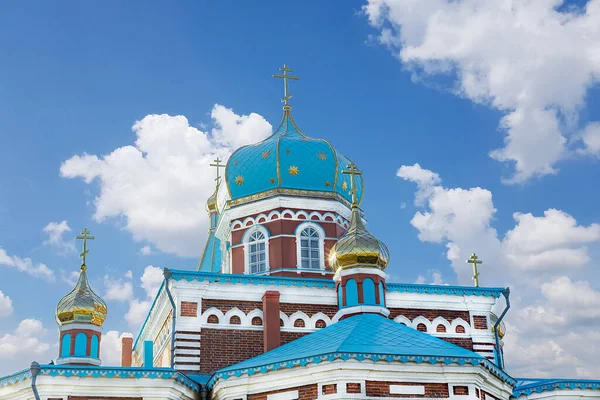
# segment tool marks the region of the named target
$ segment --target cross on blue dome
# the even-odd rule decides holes
[[[274,195],[278,193],[314,197],[339,198],[352,202],[351,187],[349,177],[342,172],[352,161],[335,150],[327,140],[310,138],[301,132],[292,117],[290,106],[285,106],[282,121],[273,134],[262,142],[242,147],[235,152],[228,161],[225,174],[227,187],[232,200],[239,199],[259,194]],[[363,183],[361,175],[355,178],[357,189],[357,198],[360,205],[363,193]]]

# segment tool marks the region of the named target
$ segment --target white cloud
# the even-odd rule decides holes
[[[16,269],[21,272],[24,272],[34,277],[44,279],[51,282],[55,281],[55,276],[54,271],[42,263],[34,264],[30,258],[21,258],[17,256],[9,256],[4,249],[0,248],[0,266],[4,266]]]
[[[130,279],[134,278],[133,277],[133,274],[131,270],[129,270],[125,273],[124,277],[125,275],[125,278]]]
[[[64,220],[59,223],[55,222],[51,222],[42,229],[48,235],[48,239],[42,243],[46,245],[54,246],[59,254],[64,255],[76,253],[75,245],[73,240],[65,240],[63,236],[66,233],[72,231],[67,222],[68,221]]]
[[[380,30],[379,38],[414,76],[421,77],[440,75],[450,75],[456,78],[454,92],[458,95],[501,111],[504,115],[499,126],[506,136],[503,147],[491,152],[489,156],[514,166],[514,174],[505,182],[518,183],[539,176],[556,173],[556,164],[573,150],[567,142],[567,136],[576,136],[580,109],[584,109],[586,93],[600,78],[600,8],[600,0],[592,0],[579,9],[568,8],[558,11],[561,0],[532,1],[460,0],[369,0],[364,9],[371,25]],[[595,127],[586,141],[585,134],[582,142],[590,152],[598,152],[598,135]]]
[[[414,282],[417,284],[425,284],[429,282],[430,284],[437,285],[443,285],[445,284],[443,280],[441,271],[432,269],[428,269],[425,274],[430,277],[429,278],[428,280],[424,275],[419,275],[416,281]]]
[[[399,176],[410,181],[417,182],[417,191],[415,195],[425,211],[417,211],[410,222],[418,231],[418,236],[421,241],[446,244],[447,250],[447,257],[451,262],[461,284],[467,284],[471,282],[472,271],[466,260],[472,252],[476,252],[485,263],[479,268],[483,271],[482,283],[491,282],[507,273],[517,277],[524,277],[520,274],[557,273],[559,268],[576,268],[587,264],[589,260],[588,249],[583,245],[600,241],[600,225],[580,226],[574,218],[563,211],[552,209],[546,210],[543,216],[537,217],[531,214],[515,213],[516,226],[501,240],[492,224],[496,211],[490,191],[479,187],[468,189],[443,187],[438,175],[436,180],[414,180],[413,176],[430,176],[431,171],[423,170],[418,163],[410,167],[414,173],[412,175],[400,174],[400,170],[407,170],[404,165],[399,171]],[[487,263],[493,260],[493,268]]]
[[[102,335],[101,346],[101,353],[102,365],[109,366],[121,366],[121,338],[125,335],[131,335],[131,333],[125,333],[119,334],[119,331],[112,330]]]
[[[161,268],[148,265],[145,269],[143,274],[141,278],[141,287],[145,290],[148,297],[153,299],[156,295],[164,279],[163,276],[163,271]]]
[[[594,155],[596,156],[600,156],[600,122],[595,122],[587,125],[581,134],[581,138],[584,144],[584,148],[580,150],[581,153]]]
[[[4,317],[12,315],[13,311],[14,311],[12,301],[10,297],[6,295],[0,290],[0,317]]]
[[[142,301],[134,297],[129,303],[129,309],[125,316],[126,320],[132,329],[139,329],[144,321],[149,311],[151,305],[151,301]]]
[[[149,115],[132,125],[137,138],[134,144],[118,148],[111,153],[102,157],[86,154],[73,156],[61,164],[60,175],[66,178],[81,178],[87,183],[97,180],[100,185],[100,192],[94,201],[95,209],[94,217],[98,222],[113,217],[125,217],[125,229],[132,233],[135,240],[148,242],[160,250],[182,256],[200,256],[208,226],[208,220],[205,209],[205,201],[214,190],[214,178],[209,165],[216,156],[226,160],[235,147],[253,142],[265,137],[271,132],[271,125],[259,115],[239,116],[222,106],[215,105],[212,115],[215,128],[210,135],[191,126],[185,116]]]
[[[31,357],[45,355],[50,348],[50,345],[41,341],[40,337],[46,333],[41,322],[33,319],[23,319],[13,334],[6,334],[0,337],[0,359],[9,359],[22,360]]]
[[[593,260],[587,247],[600,242],[600,225],[592,224],[585,226],[578,224],[575,218],[563,211],[548,208],[541,216],[525,213],[514,213],[515,226],[500,238],[493,225],[496,211],[490,191],[480,188],[446,188],[439,182],[417,186],[416,198],[424,193],[422,210],[416,212],[410,223],[417,229],[420,240],[446,245],[448,258],[460,284],[471,284],[472,267],[464,261],[474,250],[484,262],[479,268],[481,286],[510,286],[512,307],[506,319],[508,333],[504,340],[508,371],[513,376],[565,376],[594,377],[600,375],[600,368],[595,360],[600,357],[600,347],[592,345],[600,340],[600,294],[600,290],[593,286],[597,260]],[[576,280],[564,275],[585,270],[590,276],[590,280]],[[435,281],[434,270],[429,270],[430,279],[420,275],[417,282]],[[407,176],[406,180],[415,181]]]
[[[80,275],[80,271],[71,271],[67,274],[68,273],[64,270],[60,270],[61,275],[61,279],[62,281],[67,283],[69,286],[74,287],[76,284],[78,280]]]
[[[152,247],[148,245],[146,245],[141,248],[140,247],[139,254],[142,255],[147,256],[152,254]]]
[[[127,301],[133,297],[133,287],[131,282],[124,282],[120,279],[113,278],[105,275],[104,280],[105,292],[104,299],[108,300],[123,301]]]

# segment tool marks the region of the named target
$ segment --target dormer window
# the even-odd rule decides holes
[[[297,252],[297,267],[303,269],[311,269],[318,270],[325,269],[324,254],[324,242],[325,234],[322,228],[317,223],[307,222],[299,225],[296,232]]]

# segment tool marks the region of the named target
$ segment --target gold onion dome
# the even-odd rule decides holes
[[[389,261],[389,252],[385,244],[368,232],[363,223],[357,203],[352,205],[352,213],[350,226],[348,230],[331,249],[329,257],[329,262],[331,269],[335,272],[346,269],[357,268],[376,268],[384,271]]]
[[[219,187],[217,185],[217,187],[214,193],[207,199],[206,208],[208,212],[215,211],[217,211],[217,196]]]
[[[87,267],[82,264],[80,275],[78,281],[73,290],[59,301],[56,311],[56,318],[59,325],[64,325],[74,323],[92,324],[97,326],[101,326],[105,320],[107,315],[107,308],[105,302],[98,295],[94,293],[89,284],[86,272]]]
[[[499,339],[503,339],[506,333],[506,327],[504,321],[501,321],[501,322],[498,327],[498,335]],[[493,312],[490,314],[491,330],[493,333],[494,331],[494,327],[498,320],[498,316],[494,313]]]

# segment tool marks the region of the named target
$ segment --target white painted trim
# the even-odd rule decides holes
[[[267,400],[295,400],[299,398],[299,392],[298,390],[294,390],[292,391],[282,392],[274,394],[267,395]]]
[[[77,363],[83,363],[90,364],[96,366],[102,365],[101,364],[101,359],[86,357],[85,356],[81,357],[74,356],[72,357],[60,357],[56,359],[55,360],[55,364],[57,365]]]
[[[338,270],[333,279],[337,282],[341,279],[341,277],[357,274],[367,274],[376,275],[384,279],[387,279],[387,274],[383,271],[377,268],[352,268],[343,270],[345,269]]]
[[[255,232],[261,232],[265,237],[264,241],[265,245],[265,270],[259,272],[265,272],[270,270],[269,255],[270,232],[262,225],[252,225],[243,235],[242,239],[244,246],[244,274],[250,274],[249,265],[249,248],[250,244],[249,239],[251,235]],[[257,243],[261,243],[258,240]]]
[[[71,323],[73,324],[70,324],[59,326],[59,331],[62,332],[73,330],[90,330],[98,333],[102,333],[104,331],[103,330],[102,326],[98,326],[91,324],[75,323]]]
[[[425,386],[407,385],[400,385],[402,384],[394,385],[393,384],[389,386],[389,390],[390,394],[394,394],[417,395],[425,395]]]
[[[354,306],[341,309],[337,312],[333,318],[333,321],[336,322],[340,320],[343,316],[351,314],[362,313],[377,313],[381,314],[386,317],[389,317],[390,312],[387,308],[379,306],[363,305]]]

